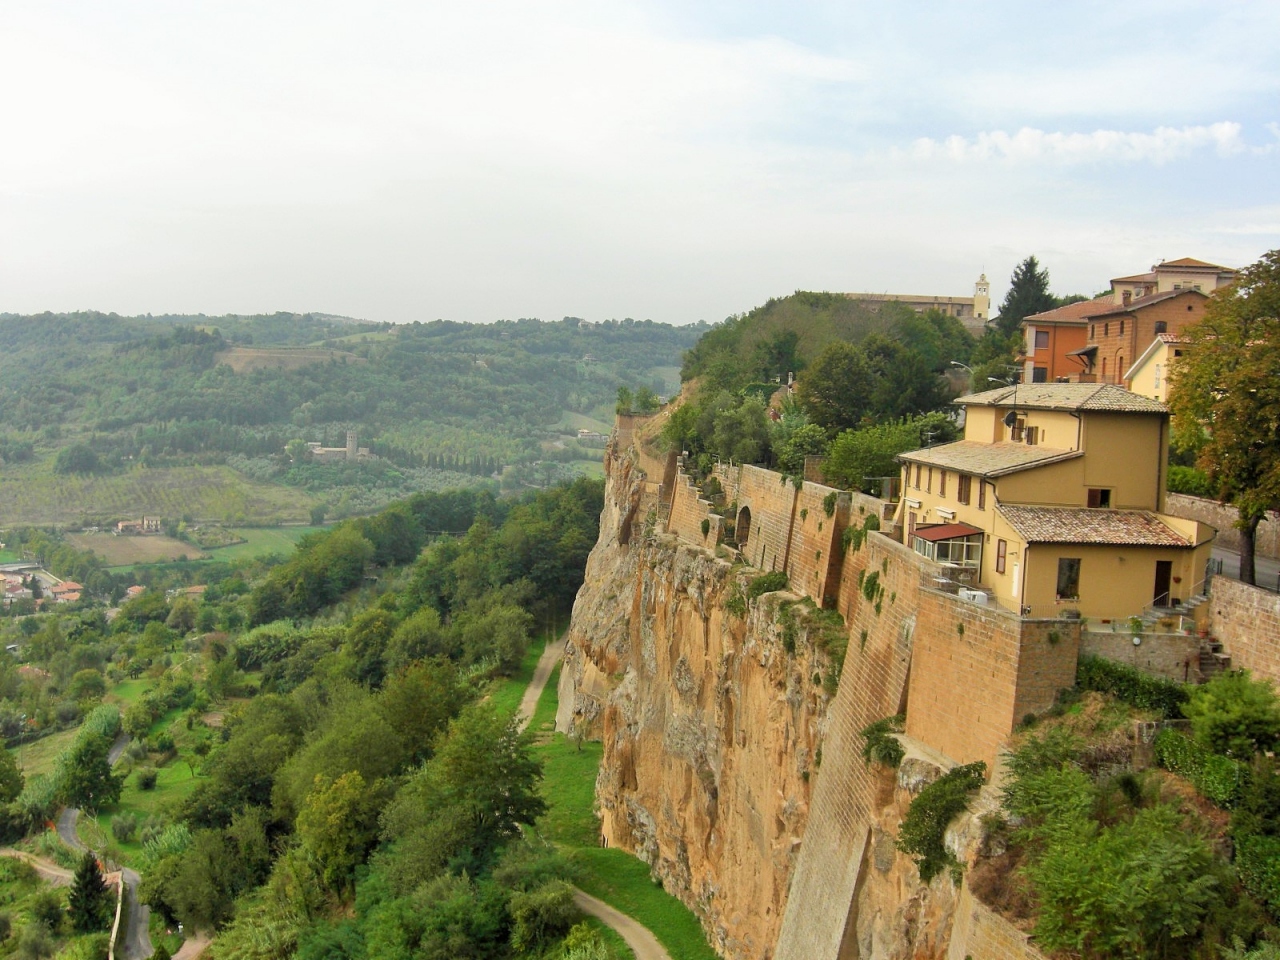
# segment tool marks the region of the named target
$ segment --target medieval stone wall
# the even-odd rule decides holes
[[[1178,682],[1197,683],[1200,679],[1199,657],[1201,642],[1198,637],[1173,634],[1143,635],[1141,645],[1134,646],[1132,633],[1128,631],[1086,631],[1082,633],[1080,655],[1095,656],[1128,665],[1151,675]]]
[[[1166,511],[1173,516],[1200,521],[1217,529],[1216,545],[1236,552],[1240,551],[1240,532],[1234,527],[1239,517],[1236,508],[1208,499],[1175,493],[1167,493]],[[1256,555],[1275,558],[1280,557],[1280,517],[1272,513],[1259,525],[1255,540]]]
[[[1222,576],[1214,576],[1211,580],[1210,608],[1211,612],[1210,624],[1213,637],[1223,644],[1224,652],[1231,657],[1231,667],[1249,669],[1255,676],[1264,677],[1280,685],[1280,594]]]
[[[1031,942],[1028,936],[975,898],[965,885],[960,892],[946,960],[1048,960]]]

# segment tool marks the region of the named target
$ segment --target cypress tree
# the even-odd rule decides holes
[[[76,869],[69,897],[69,912],[74,928],[81,932],[92,932],[104,929],[111,912],[111,894],[100,871],[94,854],[87,850]]]
[[[1028,316],[1055,308],[1059,303],[1049,290],[1049,277],[1047,269],[1041,269],[1035,256],[1030,256],[1015,268],[1010,281],[1011,285],[1000,308],[996,322],[1001,332],[1007,336],[1017,332],[1022,321]]]

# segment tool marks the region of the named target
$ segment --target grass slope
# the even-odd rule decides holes
[[[291,555],[298,541],[308,534],[325,529],[321,526],[291,525],[291,526],[268,528],[233,528],[232,532],[242,538],[246,542],[215,548],[209,552],[213,559],[231,562],[248,559],[253,559],[271,554]]]
[[[86,520],[134,518],[144,515],[170,517],[190,515],[198,519],[234,523],[257,522],[307,521],[314,498],[299,489],[252,482],[227,466],[191,466],[167,468],[135,467],[122,473],[100,476],[54,475],[51,457],[41,461],[0,466],[0,527],[19,525],[74,524]]]
[[[648,928],[669,952],[673,960],[718,960],[693,913],[652,879],[647,864],[620,849],[600,849],[598,824],[593,810],[594,788],[602,753],[601,743],[582,743],[580,748],[553,728],[558,701],[557,692],[560,670],[557,666],[541,698],[530,726],[542,739],[534,750],[544,764],[543,795],[550,809],[538,825],[542,834],[562,848],[577,868],[579,888],[631,916]]]

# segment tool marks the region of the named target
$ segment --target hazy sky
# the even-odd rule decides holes
[[[1184,255],[1240,266],[1280,244],[1280,2],[750,2],[555,0],[398,3],[0,0],[0,311],[95,309],[125,313],[323,311],[379,320],[616,317],[715,321],[796,289],[967,294],[984,268],[1001,297],[1015,262],[1034,252],[1050,270],[1055,292],[1097,292],[1110,278]]]

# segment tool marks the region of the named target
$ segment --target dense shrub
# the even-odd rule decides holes
[[[1193,467],[1170,465],[1167,483],[1167,489],[1171,492],[1200,497],[1213,498],[1213,489],[1208,477],[1204,472]]]
[[[1196,739],[1209,750],[1250,761],[1256,753],[1273,749],[1280,741],[1280,700],[1271,684],[1263,680],[1253,680],[1247,671],[1232,671],[1214,677],[1205,684],[1194,689],[1181,711],[1191,720]]]
[[[970,795],[985,783],[986,763],[978,762],[957,767],[922,789],[912,802],[906,816],[901,823],[897,843],[898,848],[913,857],[919,871],[921,880],[928,883],[944,869],[950,869],[955,880],[961,866],[946,848],[944,841],[946,828],[952,820],[966,809]]]
[[[895,768],[900,764],[905,754],[904,748],[898,739],[891,734],[902,732],[905,717],[900,715],[879,720],[863,729],[860,734],[865,740],[862,754],[865,762],[869,764],[873,761]]]
[[[1165,729],[1157,736],[1154,744],[1156,760],[1162,766],[1190,780],[1204,797],[1223,807],[1231,807],[1241,792],[1249,775],[1247,769],[1241,762],[1211,752],[1195,741],[1171,729]]]
[[[773,571],[753,578],[748,585],[746,593],[749,600],[754,600],[764,594],[784,590],[788,588],[788,578],[785,572],[779,571]]]
[[[1182,706],[1189,698],[1188,690],[1184,685],[1152,677],[1131,667],[1101,658],[1081,656],[1077,672],[1077,683],[1081,689],[1109,694],[1130,705],[1159,712],[1166,718],[1181,718]]]

